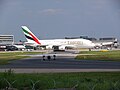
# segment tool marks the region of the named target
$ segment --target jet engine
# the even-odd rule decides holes
[[[50,46],[46,46],[46,49],[53,49],[53,45],[48,45]]]
[[[65,46],[59,46],[59,50],[65,50]]]

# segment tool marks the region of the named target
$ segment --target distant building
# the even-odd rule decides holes
[[[108,38],[99,38],[99,41],[118,41],[117,38],[113,38],[112,37]]]
[[[65,39],[76,39],[80,38],[85,39],[92,41],[96,41],[98,39],[94,38],[91,38],[87,36],[82,36],[78,37],[65,37]]]
[[[88,40],[93,41],[97,41],[97,39],[95,38],[87,38]]]
[[[81,37],[79,37],[65,37],[65,39],[77,39]]]
[[[87,36],[80,36],[80,38],[86,39],[90,38]]]
[[[99,38],[99,40],[111,40],[116,41],[118,39],[116,38]]]
[[[10,45],[14,43],[14,35],[0,35],[0,45]]]

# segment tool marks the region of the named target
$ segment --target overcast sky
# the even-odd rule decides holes
[[[120,39],[120,0],[0,0],[0,34],[11,34],[15,36],[15,41],[21,40],[25,40],[25,38],[22,32],[21,28],[22,24],[28,26],[30,30],[32,30],[37,37],[41,39],[63,38],[67,36],[69,37],[86,36],[99,38],[102,37],[116,37]]]

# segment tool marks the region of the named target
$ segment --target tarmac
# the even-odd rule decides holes
[[[120,62],[114,61],[110,61],[88,60],[76,60],[75,58],[78,54],[76,52],[72,51],[73,52],[68,51],[66,52],[50,52],[46,54],[32,55],[28,55],[32,57],[30,58],[29,58],[18,60],[12,61],[8,63],[10,64],[4,65],[0,65],[0,72],[3,72],[10,69],[14,70],[14,72],[19,73],[57,73],[74,72],[109,72],[120,71]],[[44,58],[43,60],[43,56],[45,56]],[[50,58],[47,57],[50,56]],[[55,58],[54,56],[55,54]]]

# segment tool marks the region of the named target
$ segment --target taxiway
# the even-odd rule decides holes
[[[94,72],[111,71],[120,71],[120,62],[114,61],[108,61],[92,60],[76,60],[75,57],[77,55],[76,53],[66,52],[56,53],[58,52],[53,53],[51,52],[47,54],[32,55],[28,55],[32,57],[30,58],[28,58],[19,60],[11,61],[9,64],[5,65],[0,65],[0,71],[2,72],[9,69],[13,69],[15,72],[20,73],[31,73],[36,72],[41,73],[50,72],[54,73],[52,72]],[[48,61],[47,56],[51,56],[51,59],[49,60]],[[45,56],[45,60],[43,60],[43,55]],[[53,55],[56,55],[55,60],[54,59]]]

